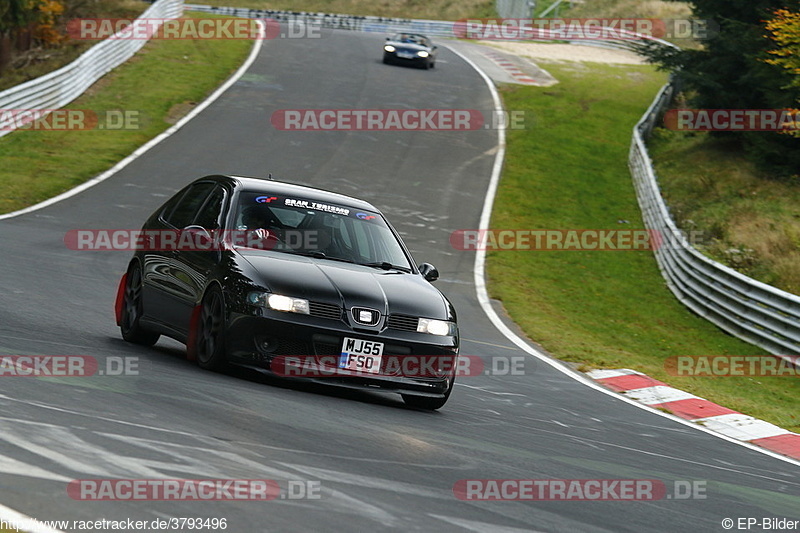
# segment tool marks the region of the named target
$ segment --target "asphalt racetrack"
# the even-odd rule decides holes
[[[794,464],[727,441],[594,390],[519,350],[491,324],[477,301],[473,278],[474,252],[455,251],[448,242],[452,230],[477,228],[497,148],[497,132],[489,128],[465,132],[277,131],[269,118],[280,109],[493,109],[492,98],[483,78],[461,58],[443,47],[435,70],[425,71],[381,64],[382,35],[324,31],[321,39],[280,39],[266,42],[251,69],[216,102],[172,136],[99,185],[50,207],[0,222],[3,256],[0,266],[0,355],[87,355],[99,359],[101,369],[120,358],[138,358],[138,375],[2,379],[0,394],[0,502],[37,519],[76,520],[185,517],[227,518],[228,531],[537,531],[558,532],[723,531],[723,518],[800,518],[800,469]],[[437,413],[407,409],[398,396],[268,381],[247,370],[222,375],[204,371],[184,359],[184,346],[163,338],[153,350],[123,343],[112,316],[117,284],[131,253],[72,251],[63,244],[64,234],[70,229],[139,228],[148,214],[189,181],[211,172],[263,176],[270,172],[277,177],[360,197],[376,204],[402,233],[418,262],[433,262],[442,273],[438,284],[458,309],[463,353],[492,361],[524,357],[524,375],[462,376],[448,404]],[[320,487],[320,498],[265,501],[82,501],[69,497],[66,486],[74,479],[275,479],[280,485],[308,480]],[[463,479],[657,479],[667,488],[664,497],[653,501],[463,501],[452,490]],[[675,492],[676,483],[704,488],[688,496]]]

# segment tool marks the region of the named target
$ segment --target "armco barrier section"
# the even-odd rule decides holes
[[[438,37],[454,37],[453,22],[351,15],[323,13],[299,12],[242,8],[187,4],[186,10],[238,17],[272,20],[285,23],[315,25],[325,28],[377,33],[413,32]]]
[[[112,37],[103,41],[92,47],[71,63],[55,71],[0,92],[0,110],[50,110],[63,107],[85,92],[88,88],[108,72],[125,62],[137,52],[147,41],[143,39],[116,39]],[[180,17],[183,11],[183,0],[158,0],[145,11],[137,20],[150,19],[163,19]],[[17,125],[15,118],[11,117],[0,121],[0,137],[13,131]]]
[[[629,164],[646,228],[663,237],[663,243],[655,252],[659,267],[671,290],[679,300],[693,311],[729,333],[754,344],[777,356],[788,356],[800,354],[800,297],[752,279],[707,257],[691,246],[676,226],[663,199],[645,143],[661,113],[671,103],[674,87],[669,83],[659,93],[651,106],[634,129],[630,153]]]
[[[462,21],[441,21],[338,14],[257,9],[187,4],[186,10],[230,16],[271,20],[293,24],[317,25],[324,28],[390,34],[402,32],[419,33],[432,37],[451,38],[461,38],[467,29],[466,23]],[[634,51],[638,51],[643,40],[651,41],[669,46],[673,45],[660,39],[645,37],[635,33],[619,30],[617,31],[626,38],[614,39],[585,39],[573,43]],[[556,31],[540,30],[534,40],[543,42],[563,40]]]

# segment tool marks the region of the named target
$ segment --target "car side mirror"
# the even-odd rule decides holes
[[[427,281],[432,282],[436,281],[439,277],[439,273],[437,269],[432,264],[428,263],[421,263],[418,267],[420,273]]]
[[[389,41],[390,39],[390,37],[386,37],[386,41]]]
[[[197,225],[190,225],[183,229],[181,233],[184,234],[188,233],[190,236],[190,240],[192,247],[192,251],[205,251],[213,249],[213,238],[207,230],[201,226]]]

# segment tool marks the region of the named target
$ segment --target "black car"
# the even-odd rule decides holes
[[[371,203],[327,191],[265,179],[215,175],[196,180],[167,201],[144,223],[136,251],[119,286],[115,315],[125,341],[152,346],[162,334],[187,344],[187,354],[205,369],[218,370],[231,363],[281,375],[347,387],[375,389],[401,394],[407,405],[432,410],[444,405],[452,391],[459,349],[459,336],[454,306],[430,283],[438,278],[437,270],[426,262],[417,267],[397,232]]]
[[[437,47],[432,44],[429,38],[423,35],[410,33],[400,33],[386,39],[383,49],[383,63],[390,64],[403,64],[414,65],[427,69],[434,68],[436,59]]]

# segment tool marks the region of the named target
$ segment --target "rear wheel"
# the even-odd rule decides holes
[[[224,343],[225,315],[224,303],[222,291],[215,285],[206,294],[203,300],[197,325],[195,355],[198,365],[202,368],[209,370],[220,370],[226,365],[226,360]]]
[[[123,339],[129,342],[146,346],[153,346],[158,340],[161,335],[147,330],[139,323],[143,313],[143,280],[141,268],[138,263],[134,263],[130,268],[127,276],[124,291],[120,328]]]

